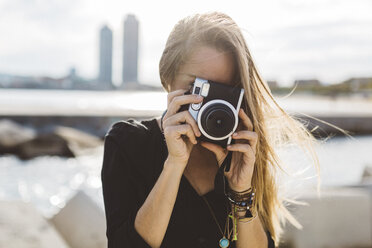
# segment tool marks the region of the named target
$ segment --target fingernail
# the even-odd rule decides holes
[[[233,132],[233,136],[236,136],[237,135],[236,131],[234,134]]]

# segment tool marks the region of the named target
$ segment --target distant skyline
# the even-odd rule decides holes
[[[134,15],[127,15],[125,20],[123,24],[123,50],[122,75],[122,87],[124,88],[126,83],[138,83],[138,56],[139,50],[138,52],[139,40],[139,26],[140,26],[138,21]]]
[[[112,57],[113,51],[112,47],[113,39],[113,35],[111,29],[106,25],[105,25],[101,28],[100,33],[99,55],[99,74],[98,79],[100,83],[113,85],[112,84]]]
[[[178,20],[194,12],[221,11],[231,16],[242,28],[250,50],[261,74],[267,80],[275,80],[284,85],[292,84],[296,79],[316,78],[325,83],[335,83],[351,77],[361,77],[372,76],[372,14],[372,0],[315,0],[311,1],[295,0],[229,1],[200,1],[192,0],[181,3],[172,1],[130,1],[98,0],[94,1],[82,0],[0,0],[0,73],[35,76],[61,77],[67,75],[71,67],[75,67],[77,75],[92,79],[98,77],[98,63],[99,29],[106,24],[113,32],[113,80],[116,85],[121,84],[122,62],[123,22],[126,14],[134,14],[141,25],[139,36],[139,53],[138,78],[139,82],[160,84],[158,69],[158,63],[168,35]]]

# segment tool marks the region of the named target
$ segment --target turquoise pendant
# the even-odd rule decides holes
[[[221,238],[219,242],[219,246],[222,248],[225,248],[229,246],[229,240],[224,237],[222,238]]]

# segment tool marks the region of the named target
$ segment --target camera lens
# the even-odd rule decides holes
[[[235,122],[235,118],[234,114],[230,108],[224,104],[217,103],[209,106],[203,111],[201,118],[201,124],[206,133],[211,136],[217,138],[223,137],[229,134],[234,128]]]

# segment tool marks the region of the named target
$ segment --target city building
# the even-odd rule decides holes
[[[113,35],[111,29],[106,25],[101,28],[100,32],[99,47],[99,73],[98,80],[100,84],[104,84],[107,88],[112,86],[112,55],[113,51],[112,47],[113,41]]]
[[[123,58],[122,81],[122,88],[126,88],[130,84],[138,84],[138,58],[139,28],[139,23],[135,16],[131,14],[128,14],[124,22],[123,48]]]
[[[308,79],[304,80],[295,80],[294,84],[296,85],[297,83],[298,87],[308,87],[321,86],[321,84],[319,80],[315,79]]]
[[[278,84],[277,81],[273,80],[268,80],[267,83],[269,87],[271,90],[276,89],[278,88]]]
[[[362,89],[367,89],[367,88],[371,89],[372,87],[372,78],[370,77],[354,77],[345,81],[344,84],[349,85],[352,91],[358,91]]]

